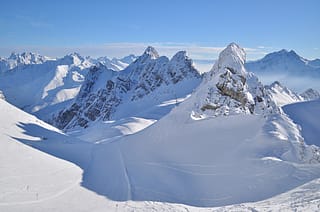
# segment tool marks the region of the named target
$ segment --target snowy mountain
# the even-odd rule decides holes
[[[107,57],[101,57],[96,60],[95,63],[100,63],[104,65],[108,68],[116,71],[120,71],[124,69],[138,58],[136,56],[132,54],[120,59],[116,58],[110,59]]]
[[[308,65],[312,66],[316,68],[320,68],[320,59],[313,59],[315,60],[308,61]]]
[[[39,64],[29,64],[21,66],[18,66],[3,73],[0,78],[0,90],[2,90],[6,97],[7,101],[28,112],[34,113],[45,120],[46,116],[64,106],[67,102],[75,97],[79,91],[80,87],[89,67],[94,65],[79,55],[80,54],[73,53],[60,59],[52,60],[48,60]]]
[[[264,84],[270,84],[275,81],[279,81],[285,84],[292,89],[297,92],[303,92],[306,88],[311,87],[318,90],[320,89],[320,72],[319,59],[311,60],[306,59],[296,54],[293,50],[289,51],[285,50],[282,50],[277,52],[271,53],[267,55],[263,58],[259,60],[255,61],[248,62],[244,65],[248,70],[254,72],[262,80]]]
[[[304,75],[311,76],[320,77],[320,68],[318,65],[318,60],[308,60],[300,56],[295,52],[293,50],[289,51],[283,49],[283,50],[276,52],[271,53],[267,55],[263,58],[259,60],[246,63],[245,65],[248,70],[257,73],[263,72],[268,73],[276,73],[300,75]]]
[[[309,89],[308,89],[299,95],[306,101],[315,100],[320,98],[320,93],[316,90],[311,88]]]
[[[272,99],[278,106],[282,106],[288,104],[296,102],[303,101],[304,99],[303,97],[290,90],[290,89],[282,85],[280,82],[276,81],[270,85],[265,87],[268,93],[272,98]]]
[[[9,102],[16,106],[36,115],[44,120],[48,120],[53,114],[68,106],[71,101],[77,96],[83,81],[89,69],[100,62],[89,57],[84,58],[79,53],[73,53],[57,59],[50,59],[47,57],[32,53],[27,53],[17,54],[13,53],[10,57],[1,59],[0,64],[0,87]],[[109,60],[105,58],[105,65],[110,68],[117,71],[121,70],[129,64],[131,60],[135,60],[134,54],[121,59],[115,59]]]
[[[302,101],[308,101],[315,100],[320,98],[320,96],[319,92],[314,89],[308,89],[299,95],[288,88],[277,81],[276,81],[271,84],[272,85],[266,86],[265,87],[265,88],[267,92],[271,97],[274,102],[279,106],[283,106],[289,104]]]
[[[60,125],[77,129],[66,134],[0,99],[0,120],[7,120],[0,122],[0,188],[0,211],[79,211],[102,211],[109,210],[130,211],[134,210],[153,211],[233,211],[274,210],[316,210],[319,204],[320,150],[313,138],[319,137],[319,130],[304,131],[318,126],[319,101],[297,103],[286,111],[289,117],[282,110],[256,76],[245,69],[245,51],[233,42],[220,55],[218,60],[202,82],[200,76],[185,52],[179,52],[172,58],[160,57],[153,47],[148,47],[142,56],[122,71],[114,71],[101,64],[97,64],[89,69],[79,93],[71,106],[59,114]],[[84,64],[78,56],[74,55],[64,59],[72,64]],[[112,127],[122,132],[133,130],[120,136],[110,132]],[[84,124],[88,128],[81,128],[82,120]],[[76,137],[85,138],[86,143]]]
[[[99,148],[101,152],[97,157],[106,157],[108,162],[120,158],[124,167],[112,167],[112,174],[123,177],[111,183],[106,182],[105,187],[95,187],[98,193],[106,193],[110,198],[123,200],[130,199],[138,201],[142,200],[181,203],[199,206],[216,206],[261,200],[286,191],[319,176],[319,148],[315,146],[309,146],[304,143],[298,126],[287,117],[266,92],[255,76],[247,72],[244,67],[245,57],[244,51],[235,44],[230,44],[221,54],[211,73],[190,97],[153,125],[135,134],[99,143]],[[98,179],[110,178],[111,169],[104,172],[100,170]],[[115,184],[122,185],[116,194],[112,192],[118,188]],[[98,172],[99,166],[92,169]]]
[[[275,102],[271,101],[270,97],[266,92],[264,87],[255,75],[247,72],[244,66],[245,60],[245,54],[244,50],[234,43],[232,43],[224,50],[221,53],[218,60],[213,67],[210,73],[206,75],[206,79],[198,89],[194,96],[194,100],[195,104],[192,116],[197,119],[220,116],[239,114],[260,114],[275,113],[278,109]]]
[[[161,58],[153,47],[148,47],[143,54],[125,69],[120,72],[113,71],[101,64],[91,68],[75,101],[70,108],[62,111],[53,120],[54,125],[62,129],[69,129],[77,126],[88,127],[88,123],[98,120],[106,121],[114,119],[118,120],[122,118],[136,116],[139,114],[151,109],[148,114],[150,119],[157,119],[160,117],[155,117],[155,109],[160,109],[162,113],[167,113],[162,110],[168,111],[168,109],[161,110],[157,105],[170,100],[177,100],[190,94],[195,87],[201,82],[201,76],[193,66],[192,60],[187,57],[186,52],[179,52],[173,56],[171,60],[163,56]],[[144,113],[143,117],[147,116]]]
[[[13,53],[7,58],[0,58],[0,73],[2,73],[17,67],[20,67],[25,65],[36,64],[41,64],[49,60],[53,60],[48,57],[33,53],[29,52],[25,52],[20,54],[18,53]]]

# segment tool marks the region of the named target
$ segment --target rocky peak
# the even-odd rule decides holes
[[[108,75],[109,72],[104,71],[103,65],[97,66],[91,69],[86,77],[85,82],[82,86],[75,103],[69,108],[59,113],[57,117],[54,117],[54,124],[61,129],[67,129],[79,126],[84,127],[88,126],[89,122],[97,120],[107,120],[111,119],[117,110],[119,105],[134,101],[143,101],[143,98],[148,98],[147,96],[152,94],[152,98],[156,99],[169,98],[177,98],[175,90],[181,90],[181,86],[188,91],[185,92],[190,92],[201,82],[201,76],[193,66],[192,60],[187,57],[185,52],[178,52],[170,61],[166,56],[159,57],[158,53],[152,47],[148,47],[144,54],[122,71]],[[186,84],[180,82],[185,80],[191,83],[187,89]],[[161,93],[156,93],[157,89]],[[164,96],[161,92],[165,92]]]
[[[218,61],[215,64],[212,69],[208,79],[202,84],[202,88],[198,89],[199,94],[196,94],[201,97],[199,105],[197,102],[197,106],[193,113],[198,117],[215,116],[237,114],[241,113],[248,114],[253,114],[271,112],[276,109],[276,105],[271,100],[267,94],[263,86],[259,81],[258,78],[251,73],[248,73],[244,67],[245,59],[245,51],[235,43],[231,43],[220,53]]]
[[[159,55],[155,48],[151,46],[148,46],[144,52],[143,56],[144,55],[146,55],[150,56],[151,59],[155,59],[159,58]]]
[[[154,60],[159,58],[159,54],[158,53],[155,49],[154,47],[148,46],[142,55],[135,60],[135,63],[138,63],[143,64],[149,61],[150,60]]]
[[[192,59],[190,59],[187,55],[186,51],[179,51],[179,52],[175,54],[169,62],[168,66],[168,70],[167,73],[169,74],[168,78],[174,83],[176,83],[180,81],[185,78],[191,78],[193,77],[200,78],[200,75],[198,71],[194,67]]]
[[[213,71],[216,72],[220,70],[220,71],[224,72],[225,69],[227,69],[233,73],[233,74],[237,74],[244,75],[246,72],[244,66],[244,65],[246,58],[246,54],[243,48],[239,47],[236,43],[231,43],[220,53],[218,61],[214,64]]]
[[[39,64],[44,62],[49,59],[48,58],[35,53],[29,52],[24,52],[20,54],[18,53],[14,53],[14,52],[9,56],[8,60],[14,61],[18,64],[16,65],[23,64]]]
[[[279,81],[276,81],[272,83],[271,82],[270,86],[267,86],[265,87],[271,90],[275,90],[274,91],[276,90],[280,92],[282,92],[291,93],[291,89],[290,91],[286,86],[282,85]]]
[[[172,58],[171,61],[178,61],[176,62],[186,60],[190,60],[188,56],[187,57],[187,52],[185,51],[181,51],[177,52]]]
[[[73,64],[78,65],[80,65],[85,59],[78,53],[74,52],[74,53],[69,54],[63,57],[62,59],[63,63],[65,63],[69,65]]]

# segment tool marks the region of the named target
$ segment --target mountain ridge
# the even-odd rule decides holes
[[[160,57],[156,50],[152,47],[147,47],[143,54],[139,57],[123,71],[116,73],[106,69],[102,64],[91,68],[75,102],[70,108],[60,112],[53,119],[53,123],[61,129],[74,127],[78,125],[86,128],[88,123],[94,121],[100,117],[104,121],[109,120],[116,111],[116,108],[121,104],[137,101],[152,94],[153,104],[159,104],[163,101],[168,100],[169,96],[176,99],[182,97],[176,95],[174,89],[179,89],[182,81],[189,80],[191,87],[182,92],[185,95],[190,93],[200,81],[201,77],[197,70],[193,66],[192,60],[187,57],[186,52],[181,51],[177,53],[170,60],[166,57],[162,56]],[[101,81],[96,81],[102,77],[99,76],[105,72],[109,72],[108,76]],[[157,90],[166,92],[162,94],[155,92]],[[173,88],[177,85],[179,87]]]

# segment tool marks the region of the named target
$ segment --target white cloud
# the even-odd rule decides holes
[[[187,51],[190,57],[195,60],[213,60],[217,58],[219,53],[226,47],[222,46],[205,46],[192,43],[155,42],[151,43],[137,43],[123,42],[121,43],[107,43],[100,45],[67,46],[63,47],[35,46],[13,47],[0,47],[0,55],[7,56],[13,51],[17,52],[30,51],[49,56],[54,57],[61,57],[67,54],[74,52],[78,52],[82,55],[87,56],[89,55],[93,57],[106,56],[111,57],[121,57],[125,56],[129,54],[141,55],[147,46],[152,46],[156,48],[160,55],[171,57],[177,52],[183,50]],[[246,47],[244,48],[247,53],[247,59],[255,59],[263,57],[266,53],[266,51],[262,49],[256,48],[248,48]]]

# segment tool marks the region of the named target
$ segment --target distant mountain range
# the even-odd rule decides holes
[[[117,86],[109,91],[118,93],[113,98],[120,105],[129,99],[138,99],[147,94],[152,93],[158,87],[168,86],[174,91],[176,82],[184,81],[184,77],[189,75],[188,71],[181,73],[172,71],[176,65],[183,67],[189,66],[189,69],[193,69],[194,76],[200,77],[200,71],[196,70],[196,64],[187,58],[186,53],[181,53],[173,57],[171,62],[168,58],[159,56],[155,49],[151,47],[141,56],[130,55],[120,59],[104,57],[97,58],[83,57],[77,53],[73,53],[61,58],[51,58],[32,53],[13,53],[7,58],[0,58],[0,88],[7,101],[46,120],[50,120],[60,112],[80,101],[79,96],[84,96],[85,88],[94,90],[96,98],[102,98],[101,89],[106,89],[105,83],[98,84],[95,78],[109,82],[109,86]],[[293,51],[282,50],[267,55],[262,59],[245,63],[245,68],[259,76],[264,84],[272,84],[268,89],[280,105],[302,100],[316,98],[320,87],[316,82],[320,81],[320,59],[308,60],[298,55]],[[194,84],[180,94],[175,94],[178,99],[195,89],[198,84]],[[303,94],[299,95],[282,84],[299,91],[304,91],[308,88],[314,88]],[[206,68],[213,65],[213,60],[209,66],[208,61],[195,61],[199,64],[205,64]],[[123,92],[131,97],[121,97]],[[108,112],[115,110],[112,105]],[[93,101],[92,93],[89,101]],[[309,84],[305,79],[312,80]],[[165,94],[158,94],[154,96],[160,96]],[[272,83],[278,81],[282,83]],[[90,119],[95,120],[92,116]]]
[[[126,67],[137,58],[132,55],[119,59],[114,58],[110,60],[106,57],[95,59],[88,57],[85,58],[77,53],[73,53],[60,58],[54,59],[36,54],[32,53],[24,53],[20,54],[12,53],[9,57],[0,59],[0,88],[3,92],[9,102],[24,110],[38,115],[45,119],[53,113],[62,109],[73,99],[77,96],[84,79],[90,68],[97,64],[102,64],[106,67],[116,71],[120,71]]]
[[[313,77],[320,77],[320,59],[310,60],[306,59],[300,56],[293,50],[289,51],[283,49],[283,50],[276,52],[271,53],[267,55],[261,59],[256,61],[248,62],[245,65],[248,70],[257,73],[271,73],[296,75],[300,76],[303,75]]]
[[[254,72],[258,76],[259,76],[263,83],[269,84],[275,81],[279,81],[294,90],[298,92],[302,92],[308,88],[313,88],[320,91],[320,59],[310,60],[306,59],[300,56],[294,51],[281,50],[281,51],[270,53],[260,60],[248,62],[245,65],[248,71]]]

